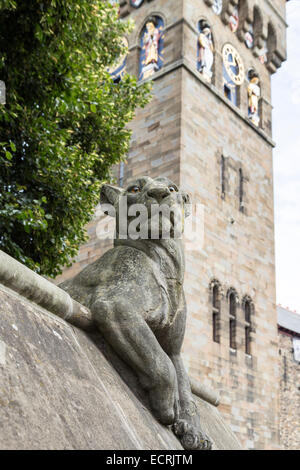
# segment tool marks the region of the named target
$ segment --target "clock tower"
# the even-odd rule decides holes
[[[187,328],[183,352],[185,363],[190,375],[209,387],[220,391],[221,399],[220,410],[245,448],[265,449],[279,447],[278,414],[278,394],[279,390],[277,322],[275,290],[273,196],[271,76],[286,58],[286,44],[285,0],[119,0],[121,19],[133,19],[136,26],[128,39],[129,53],[119,74],[112,71],[117,83],[125,69],[141,81],[153,80],[153,98],[146,108],[138,111],[131,125],[132,139],[127,161],[117,169],[120,186],[141,175],[166,176],[189,192],[192,197],[194,216],[200,207],[200,235],[194,243],[186,242],[186,268],[185,289],[188,306]],[[103,252],[103,243],[97,236],[98,215],[89,226],[90,242],[81,249],[77,264],[64,273],[64,278],[71,277]]]

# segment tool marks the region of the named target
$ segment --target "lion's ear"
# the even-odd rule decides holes
[[[117,202],[120,196],[123,191],[121,188],[113,186],[108,184],[104,184],[101,189],[100,196],[100,204],[110,204],[114,206]]]
[[[191,198],[189,194],[185,192],[182,192],[182,195],[184,203],[184,213],[185,217],[188,217],[191,213],[192,212],[191,205]]]

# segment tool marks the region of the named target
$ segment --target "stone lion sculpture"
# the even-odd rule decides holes
[[[184,272],[185,268],[183,247],[181,237],[176,236],[175,222],[188,215],[189,196],[168,179],[164,177],[154,178],[142,177],[131,183],[125,190],[107,184],[102,187],[100,200],[101,204],[112,204],[117,220],[114,247],[72,279],[59,285],[73,298],[90,309],[97,327],[115,351],[137,374],[140,384],[148,394],[150,406],[157,419],[165,425],[170,425],[185,449],[211,449],[211,441],[201,428],[199,415],[192,394],[189,379],[180,354],[185,332],[186,316],[186,305],[183,287]],[[135,219],[130,213],[135,203],[140,208],[146,208],[148,215],[140,218],[140,226],[133,236],[120,236],[122,225],[121,208],[127,200],[125,217],[128,224]],[[159,209],[163,206],[170,209],[169,216],[164,214],[154,217],[153,207]],[[163,222],[170,230],[170,237],[162,238]],[[143,238],[135,235],[144,232],[147,224],[146,237]],[[151,237],[150,228],[151,223],[157,237]]]

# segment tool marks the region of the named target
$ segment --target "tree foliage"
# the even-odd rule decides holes
[[[84,227],[91,217],[95,206],[98,202],[101,183],[110,178],[110,167],[124,157],[128,150],[130,133],[126,126],[132,117],[137,106],[144,106],[149,99],[149,86],[138,86],[136,78],[126,75],[118,85],[113,82],[107,70],[125,49],[121,39],[129,30],[130,24],[118,20],[118,11],[107,1],[85,0],[3,0],[0,4],[0,79],[5,81],[7,93],[5,106],[0,105],[0,248],[39,273],[54,277],[76,254],[79,246],[86,238]]]

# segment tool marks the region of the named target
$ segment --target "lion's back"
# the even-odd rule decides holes
[[[154,271],[153,261],[143,252],[134,248],[126,246],[120,246],[112,248],[108,251],[100,258],[85,268],[77,275],[72,279],[61,284],[60,287],[68,292],[70,296],[90,308],[95,296],[112,301],[122,296],[134,300],[138,303],[148,304],[145,293],[151,289],[151,297],[160,297],[160,289]]]

